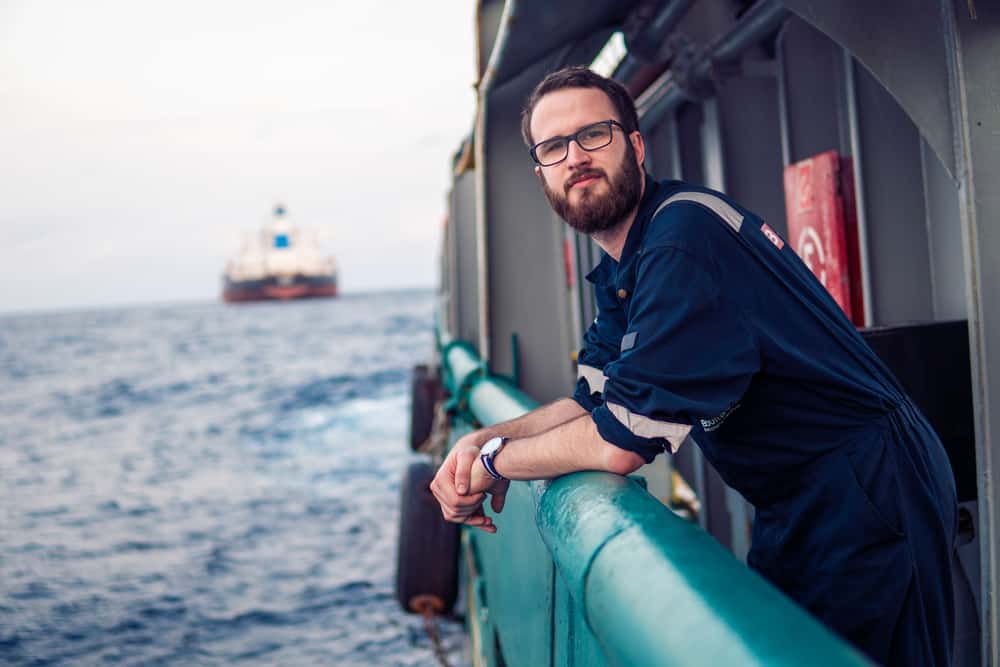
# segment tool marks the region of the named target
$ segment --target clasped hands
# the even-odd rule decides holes
[[[431,491],[440,504],[445,520],[476,527],[490,533],[495,533],[497,529],[491,518],[485,515],[483,505],[487,494],[491,494],[491,508],[498,513],[502,511],[509,484],[509,480],[495,480],[486,470],[479,458],[481,446],[492,437],[489,433],[477,431],[461,437],[442,464],[430,485]]]

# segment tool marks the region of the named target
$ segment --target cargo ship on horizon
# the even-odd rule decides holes
[[[274,208],[271,219],[259,231],[247,235],[238,254],[227,262],[223,278],[223,300],[230,303],[237,302],[333,297],[338,295],[338,272],[335,259],[329,256],[323,257],[317,234],[298,228],[289,220],[285,207],[279,204]]]

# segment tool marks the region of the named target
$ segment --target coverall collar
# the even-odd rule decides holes
[[[608,253],[602,253],[602,259],[592,271],[587,274],[586,280],[594,285],[605,286],[614,284],[618,266],[627,264],[640,248],[649,220],[662,198],[663,185],[655,181],[648,172],[644,173],[645,183],[644,193],[635,217],[627,235],[622,251],[620,261],[616,262]]]

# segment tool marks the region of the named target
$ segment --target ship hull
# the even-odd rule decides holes
[[[284,280],[274,277],[259,280],[245,281],[234,281],[226,279],[223,291],[223,300],[228,303],[234,303],[264,301],[277,301],[314,298],[331,298],[339,295],[336,277],[319,277],[295,276],[289,280]]]

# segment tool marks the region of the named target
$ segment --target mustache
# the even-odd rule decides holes
[[[607,181],[607,176],[603,169],[594,168],[582,171],[567,180],[564,186],[564,193],[568,194],[569,190],[577,183],[588,178],[605,178]]]

